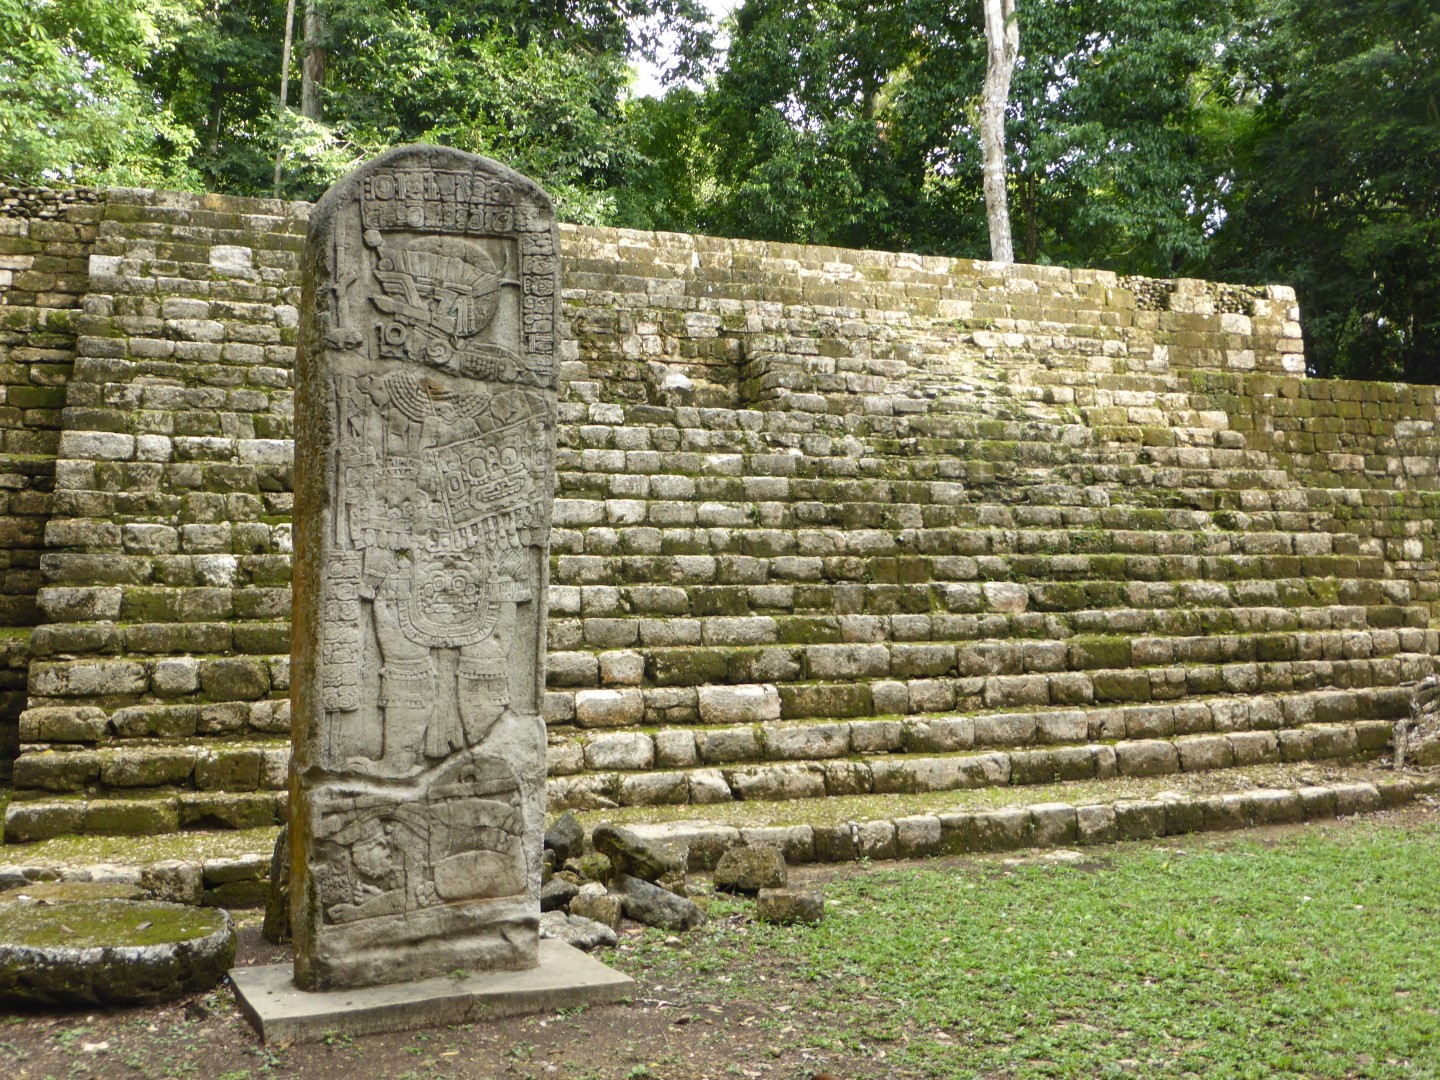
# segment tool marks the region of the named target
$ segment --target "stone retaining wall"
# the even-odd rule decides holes
[[[1378,751],[1376,727],[1406,707],[1404,684],[1435,668],[1436,389],[1308,379],[1290,290],[1119,278],[1109,273],[574,227],[563,231],[568,338],[563,360],[550,626],[551,796],[575,807],[831,794],[848,784],[876,791],[1006,782],[1146,754],[1121,742],[1224,736],[1193,761],[1224,768],[1242,732],[1317,758]],[[64,279],[81,309],[68,330],[75,364],[30,366],[68,387],[57,440],[52,408],[5,412],[55,494],[32,505],[45,523],[29,682],[7,837],[269,825],[283,815],[287,740],[291,393],[298,269],[308,205],[113,189],[96,204],[32,198],[26,243],[92,245],[83,279]],[[36,561],[32,526],[0,558]],[[77,216],[68,241],[33,214]],[[0,298],[40,311],[17,277]],[[975,762],[1000,752],[1009,766],[1003,779]],[[1349,725],[1347,738],[1312,733],[1315,725]],[[33,350],[37,321],[9,347]]]
[[[87,189],[58,192],[41,189],[17,189],[0,184],[0,781],[7,780],[18,747],[16,722],[24,706],[29,629],[39,619],[34,600],[40,584],[39,563],[50,498],[65,388],[74,360],[76,312],[88,287],[88,263],[103,206],[101,194]]]

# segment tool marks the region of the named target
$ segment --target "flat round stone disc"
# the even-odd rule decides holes
[[[159,902],[101,899],[52,903],[21,901],[0,904],[0,1000],[56,1005],[67,1004],[155,1003],[214,986],[234,962],[235,936],[227,912]]]

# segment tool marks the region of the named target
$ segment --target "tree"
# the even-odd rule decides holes
[[[1440,30],[1440,10],[1432,0],[1266,0],[1248,27],[1247,50],[1236,60],[1237,77],[1250,87],[1236,158],[1230,216],[1221,229],[1215,272],[1257,281],[1280,280],[1295,284],[1301,300],[1309,363],[1316,374],[1363,378],[1400,378],[1415,382],[1440,382]]]
[[[1007,191],[1005,136],[1005,112],[1008,104],[1011,80],[1019,49],[1019,33],[1014,0],[984,0],[987,65],[980,116],[980,129],[984,160],[983,179],[992,261],[1009,264],[1014,259]]]
[[[149,96],[135,76],[171,45],[164,31],[191,15],[181,2],[156,5],[133,0],[0,0],[0,175],[12,182],[44,184],[154,184],[183,188],[197,185],[187,160],[196,140],[194,130],[178,120],[170,106]]]

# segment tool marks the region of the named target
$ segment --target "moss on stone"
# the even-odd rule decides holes
[[[0,905],[0,942],[39,948],[54,947],[78,948],[137,947],[192,940],[209,936],[222,928],[227,920],[223,913],[171,904],[106,900],[85,900],[51,904],[15,903]]]

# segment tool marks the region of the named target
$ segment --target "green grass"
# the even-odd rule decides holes
[[[1405,829],[1377,825],[1305,831],[1274,843],[1190,837],[1183,846],[1123,845],[1103,850],[1088,864],[975,860],[919,868],[867,868],[826,886],[827,920],[817,928],[776,928],[723,916],[684,954],[648,937],[626,963],[660,980],[667,965],[684,965],[715,999],[769,1005],[763,1024],[790,1027],[824,1061],[895,1077],[1050,1076],[1317,1077],[1440,1077],[1440,825]]]

